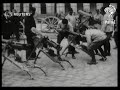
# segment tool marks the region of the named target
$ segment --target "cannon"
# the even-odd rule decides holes
[[[27,74],[31,77],[29,78],[33,80],[34,79],[33,76],[32,76],[30,71],[29,68],[37,68],[41,70],[42,70],[45,75],[46,76],[47,76],[44,70],[39,66],[35,64],[31,65],[29,63],[25,62],[22,62],[18,61],[22,59],[21,58],[17,53],[14,53],[14,60],[12,60],[9,56],[9,54],[7,54],[10,49],[17,50],[25,50],[29,49],[29,46],[31,45],[25,44],[17,43],[12,40],[4,40],[3,38],[2,43],[2,57],[4,58],[2,64],[2,68],[3,66],[4,65],[6,60],[10,62],[19,68],[23,71],[27,72]]]
[[[77,47],[76,46],[76,38],[79,37],[79,39],[82,43],[87,42],[86,38],[84,37],[83,36],[81,33],[74,32],[66,30],[65,31],[69,33],[68,40],[68,44],[63,51],[61,55],[62,56],[63,55],[68,56],[66,55],[70,53],[69,52],[65,53],[65,52],[69,47],[70,45],[85,52],[88,53],[87,49],[86,48],[88,47],[85,48],[81,43],[79,48]],[[86,26],[82,25],[83,26],[79,29],[83,29],[88,28]],[[96,55],[98,55],[102,57],[103,56],[99,53],[96,53]]]
[[[43,40],[44,45],[45,43],[50,47],[56,48],[55,49],[60,51],[62,48],[60,45],[51,40],[47,37],[44,37]]]
[[[62,70],[66,70],[65,69],[61,63],[62,61],[66,62],[70,64],[72,68],[74,67],[68,60],[62,59],[60,55],[58,55],[54,52],[53,47],[57,52],[57,50],[61,50],[62,48],[60,45],[51,40],[47,37],[43,36],[42,39],[37,37],[34,37],[34,39],[38,39],[34,41],[38,41],[34,43],[37,43],[35,49],[34,47],[33,51],[36,50],[37,47],[39,50],[37,56],[35,57],[34,64],[36,64],[37,59],[40,53],[41,52],[42,52],[54,62],[59,64],[62,68]],[[40,39],[42,40],[39,40]]]

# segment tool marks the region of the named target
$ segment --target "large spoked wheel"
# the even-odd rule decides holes
[[[49,16],[45,18],[42,23],[46,28],[45,28],[40,31],[47,33],[54,33],[56,28],[57,28],[58,22],[59,22],[59,18],[58,18],[54,16]]]

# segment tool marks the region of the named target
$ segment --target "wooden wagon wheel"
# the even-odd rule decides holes
[[[48,30],[44,30],[43,28],[42,32],[50,33],[54,33],[56,28],[57,28],[57,25],[59,21],[59,18],[58,18],[54,16],[49,16],[47,17],[43,20],[42,24],[46,24],[47,25],[46,28]]]

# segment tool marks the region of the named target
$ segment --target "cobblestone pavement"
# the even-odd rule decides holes
[[[98,56],[96,56],[96,57],[98,64],[94,65],[88,65],[87,63],[91,58],[84,52],[80,50],[76,50],[80,52],[80,53],[75,55],[76,57],[76,59],[72,59],[70,54],[68,57],[66,57],[75,67],[76,68],[71,68],[70,65],[64,62],[62,64],[64,65],[65,69],[66,70],[62,70],[60,66],[49,59],[48,57],[41,53],[40,56],[41,58],[37,60],[37,64],[41,66],[48,75],[49,76],[45,76],[42,71],[41,71],[37,69],[31,69],[32,71],[32,75],[33,75],[35,79],[34,80],[30,80],[27,78],[29,78],[27,74],[9,62],[6,62],[2,70],[2,86],[5,87],[44,87],[58,87],[56,86],[63,87],[112,87],[116,87],[118,83],[117,82],[118,78],[117,73],[118,62],[117,61],[117,49],[113,49],[115,46],[114,40],[112,38],[111,45],[111,54],[113,55],[106,57],[108,58],[106,62],[99,61],[100,57]],[[64,39],[62,42],[62,45],[65,45],[66,41]]]

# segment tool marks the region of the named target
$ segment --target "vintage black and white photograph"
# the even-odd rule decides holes
[[[2,45],[2,52],[1,56],[2,60],[2,87],[117,87],[118,85],[118,37],[117,39],[118,31],[118,14],[117,3],[38,3],[2,3],[2,12],[1,19],[2,33],[1,37]]]

